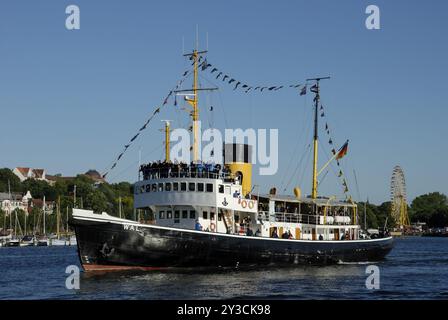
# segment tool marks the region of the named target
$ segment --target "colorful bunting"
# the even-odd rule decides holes
[[[291,85],[269,86],[263,86],[265,87],[259,86],[253,87],[248,84],[244,84],[240,86],[243,82],[229,76],[229,75],[225,74],[216,67],[213,67],[210,72],[212,74],[218,72],[215,79],[219,79],[223,74],[222,81],[224,82],[229,78],[228,84],[235,83],[234,91],[239,88],[243,89],[245,93],[250,92],[253,88],[253,91],[258,91],[263,92],[264,89],[268,89],[270,91],[277,91],[283,89],[287,87],[296,89],[300,87],[300,95],[305,95],[307,90],[306,86],[299,83],[289,84]],[[203,63],[200,64],[200,70],[204,71],[213,65],[208,63],[207,59],[204,59]]]
[[[118,156],[108,171],[106,171],[102,176],[104,179],[109,173],[109,172],[115,168],[127,150],[131,145],[138,137],[142,131],[146,129],[148,125],[152,120],[155,116],[156,114],[160,112],[160,107],[156,107],[152,114],[147,120],[144,124],[139,130],[137,134],[136,134],[130,139],[129,143],[125,145],[123,150]],[[169,98],[173,95],[174,91],[178,89],[182,84],[191,71],[190,69],[189,71],[185,71],[182,76],[182,79],[180,79],[173,90],[169,91],[169,92],[163,101],[162,105],[166,105],[168,102]],[[174,105],[177,105],[177,100],[175,95]],[[207,68],[212,65],[209,64],[205,64],[206,68]],[[192,60],[191,56],[189,60]]]
[[[234,90],[238,89],[236,88],[242,83],[238,81],[235,86]]]

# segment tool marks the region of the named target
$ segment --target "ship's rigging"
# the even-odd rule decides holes
[[[313,153],[313,168],[311,194],[311,198],[316,199],[318,196],[318,188],[326,176],[328,171],[324,172],[328,165],[335,160],[338,167],[338,173],[333,171],[340,180],[343,187],[346,200],[352,201],[348,186],[347,180],[340,166],[339,160],[346,152],[348,141],[337,152],[334,146],[335,141],[330,133],[330,128],[327,121],[325,124],[325,131],[328,137],[328,143],[331,149],[332,155],[325,164],[319,171],[318,166],[318,144],[320,140],[318,133],[318,127],[319,117],[324,118],[325,114],[323,106],[320,102],[320,81],[330,77],[324,77],[307,79],[303,83],[297,83],[286,85],[249,85],[242,81],[236,79],[225,73],[209,62],[205,57],[206,51],[199,51],[195,48],[191,53],[183,55],[191,61],[191,67],[182,73],[182,76],[174,88],[170,90],[163,100],[161,106],[157,106],[143,125],[124,147],[122,151],[108,167],[103,175],[104,179],[115,168],[126,152],[143,131],[149,127],[151,122],[161,110],[171,102],[176,106],[178,105],[178,97],[183,96],[184,100],[188,103],[191,109],[180,108],[190,113],[192,124],[191,129],[193,137],[193,143],[191,148],[193,161],[197,162],[201,160],[198,150],[198,142],[200,135],[198,126],[199,114],[198,96],[200,91],[213,91],[218,89],[217,87],[205,88],[200,87],[198,79],[199,75],[199,71],[208,72],[220,80],[234,86],[233,90],[243,89],[245,93],[264,93],[282,90],[282,89],[291,88],[297,91],[301,96],[306,94],[309,91],[315,94],[313,102],[314,124],[314,130],[312,147]],[[192,75],[193,77],[193,87],[188,89],[183,89],[181,85]],[[165,143],[165,160],[170,161],[169,156],[168,147]],[[289,185],[295,176],[297,170],[297,166],[292,176],[290,176]],[[322,178],[319,182],[318,178],[323,172]],[[210,106],[210,112],[213,112],[213,106]],[[299,163],[301,164],[303,159],[303,154]],[[209,120],[209,127],[213,121]],[[170,141],[165,136],[165,141]],[[301,175],[303,178],[304,170]]]

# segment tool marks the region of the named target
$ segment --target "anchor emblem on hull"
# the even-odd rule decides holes
[[[227,206],[228,204],[228,203],[225,197],[224,196],[224,201],[222,202],[223,206]]]
[[[106,243],[108,242],[104,243],[101,250],[100,249],[100,253],[104,256],[102,257],[107,257],[114,253],[114,248],[109,248],[108,244]]]

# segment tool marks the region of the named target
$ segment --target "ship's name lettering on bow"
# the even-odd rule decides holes
[[[124,230],[133,231],[140,231],[138,227],[133,225],[127,224],[123,224],[123,228]]]

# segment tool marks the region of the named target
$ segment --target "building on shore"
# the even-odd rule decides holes
[[[57,176],[47,174],[45,169],[35,169],[27,167],[17,167],[13,169],[13,172],[20,180],[22,182],[28,179],[32,179],[45,181],[51,185],[54,185],[57,179]]]
[[[99,172],[95,170],[91,169],[90,169],[83,175],[87,176],[92,179],[95,183],[96,184],[101,184],[106,182],[105,180]]]
[[[28,213],[30,213],[31,212],[33,208],[38,208],[43,210],[45,209],[46,216],[47,215],[51,215],[54,211],[56,207],[56,203],[55,201],[51,201],[45,200],[45,203],[43,199],[32,199],[29,204],[28,209]]]
[[[28,190],[26,194],[14,193],[0,193],[0,209],[8,214],[12,212],[17,209],[22,210],[26,212],[28,212],[29,205],[32,200],[32,196]]]

